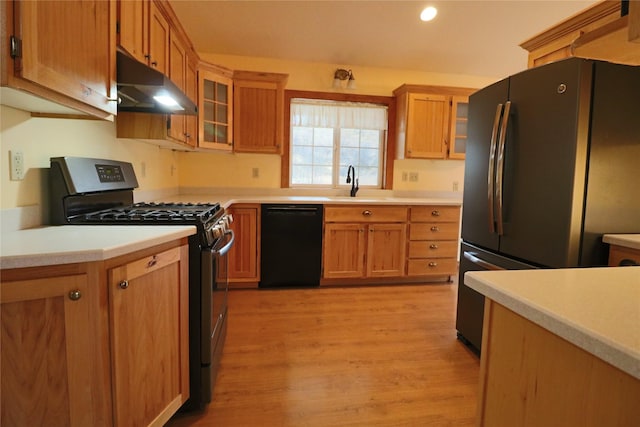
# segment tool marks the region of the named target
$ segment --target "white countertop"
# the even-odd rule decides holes
[[[266,196],[257,194],[253,195],[249,194],[237,195],[221,193],[213,193],[209,194],[182,194],[169,197],[164,197],[158,200],[166,202],[188,202],[195,203],[199,202],[208,203],[218,202],[226,208],[235,203],[272,203],[276,204],[293,203],[327,204],[364,204],[387,205],[430,205],[453,206],[460,206],[462,203],[461,199],[451,198],[427,197],[422,198],[410,197],[389,197],[367,196],[365,195],[353,197],[345,196],[320,196],[290,195],[270,195]]]
[[[594,268],[539,270],[521,270],[470,272],[465,274],[464,283],[485,296],[635,377],[640,379],[640,267],[609,267],[605,268]]]
[[[0,244],[0,268],[5,269],[41,266],[104,260],[195,234],[196,230],[195,226],[127,226],[107,225],[103,226],[87,225],[74,226],[70,225],[62,226],[46,226],[3,233]]]
[[[603,242],[605,243],[636,249],[640,249],[640,234],[605,234],[603,237]]]

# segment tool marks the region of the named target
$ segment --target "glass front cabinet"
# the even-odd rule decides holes
[[[464,159],[466,150],[467,134],[468,98],[468,96],[452,96],[451,105],[451,124],[449,142],[449,152],[448,157],[452,159]]]
[[[231,151],[233,146],[233,126],[232,122],[233,102],[233,72],[222,67],[201,63],[199,70],[199,132],[198,145],[202,148]]]

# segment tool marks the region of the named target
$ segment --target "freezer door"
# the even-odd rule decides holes
[[[506,127],[507,135],[504,151],[504,166],[502,182],[503,196],[502,205],[503,233],[500,237],[499,253],[547,267],[568,267],[577,265],[579,255],[588,152],[589,122],[590,113],[592,61],[576,59],[556,62],[511,76],[509,97],[511,108]]]
[[[479,354],[481,350],[484,307],[484,296],[464,284],[464,273],[471,271],[504,270],[531,269],[535,267],[510,259],[463,242],[460,249],[461,253],[456,320],[456,326],[458,338]]]
[[[468,120],[468,140],[466,152],[462,223],[462,239],[483,247],[498,250],[499,239],[495,229],[495,198],[495,153],[498,134],[505,103],[508,99],[509,80],[505,79],[475,93],[470,96]]]

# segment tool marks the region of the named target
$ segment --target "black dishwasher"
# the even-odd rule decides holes
[[[286,287],[301,287],[318,286],[321,273],[322,241],[323,206],[315,204],[262,204],[261,211],[261,279],[259,287],[263,288]]]

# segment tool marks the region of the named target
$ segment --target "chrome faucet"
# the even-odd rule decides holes
[[[350,165],[349,164],[346,181],[347,184],[351,183],[352,185],[350,192],[350,197],[355,197],[357,192],[359,188],[359,182],[358,178],[355,177],[355,170],[354,166]]]

